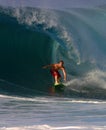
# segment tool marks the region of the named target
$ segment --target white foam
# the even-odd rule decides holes
[[[19,101],[17,100],[26,101],[37,102],[41,103],[39,102],[46,103],[58,103],[56,102],[62,103],[60,102],[65,103],[82,103],[97,104],[106,104],[106,101],[100,100],[95,100],[91,99],[93,100],[87,99],[81,99],[67,98],[51,97],[53,96],[45,97],[35,97],[31,98],[21,97],[12,96],[4,95],[0,95],[0,98],[8,99],[12,100],[16,100]]]
[[[106,126],[68,126],[58,127],[54,127],[47,125],[37,125],[33,126],[24,126],[20,127],[22,126],[18,127],[7,127],[9,128],[5,127],[2,127],[1,130],[106,130]]]
[[[98,70],[93,70],[95,71],[88,72],[84,77],[76,78],[72,79],[66,83],[66,86],[80,86],[78,87],[83,86],[94,86],[92,85],[106,89],[106,72],[105,72]]]
[[[0,98],[12,99],[24,101],[35,101],[44,102],[48,102],[48,99],[43,97],[38,97],[32,98],[22,97],[12,96],[4,95],[0,95]]]

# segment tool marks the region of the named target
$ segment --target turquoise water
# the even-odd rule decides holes
[[[98,129],[105,130],[106,128],[105,122],[106,122],[106,76],[106,36],[106,28],[105,24],[106,18],[106,9],[101,7],[97,8],[89,9],[76,8],[68,9],[63,11],[37,8],[25,7],[18,8],[6,7],[0,7],[0,67],[0,129],[3,130],[22,130],[41,130],[39,129],[49,130],[59,129],[60,130],[65,129],[64,130],[68,129],[77,130],[77,129],[92,130]],[[49,90],[53,83],[53,80],[50,74],[49,70],[42,69],[42,66],[52,63],[58,62],[60,60],[64,60],[65,66],[67,73],[67,82],[64,83],[66,87],[65,91],[63,95],[50,95]]]
[[[1,34],[0,43],[0,62],[1,60],[0,69],[0,81],[2,92],[6,93],[23,95],[23,91],[25,91],[26,95],[32,95],[31,92],[33,91],[38,93],[38,91],[47,93],[49,88],[52,84],[52,78],[50,74],[49,70],[41,69],[44,65],[57,62],[62,59],[64,60],[67,73],[67,81],[66,86],[68,86],[68,92],[73,93],[72,95],[76,97],[99,98],[106,99],[106,86],[105,82],[106,78],[106,60],[105,62],[106,54],[106,45],[105,43],[106,39],[105,35],[106,33],[105,22],[106,18],[105,16],[106,12],[105,8],[83,9],[69,9],[65,11],[60,11],[44,9],[34,8],[14,8],[10,7],[6,8],[0,7],[0,36]],[[13,86],[16,86],[17,90],[16,92],[13,92]],[[4,87],[8,86],[8,90],[4,89]],[[21,89],[21,92],[17,91]]]

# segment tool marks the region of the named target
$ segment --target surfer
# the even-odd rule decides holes
[[[60,69],[63,73],[64,77],[64,81],[66,81],[66,71],[64,65],[63,67],[64,62],[62,60],[57,63],[48,65],[47,65],[42,68],[46,69],[44,68],[50,68],[51,75],[53,76],[55,83],[55,85],[61,84],[60,83],[61,76],[59,72]]]

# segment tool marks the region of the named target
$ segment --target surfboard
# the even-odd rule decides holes
[[[58,95],[64,94],[65,87],[67,87],[62,83],[58,83],[60,84],[53,84],[50,88],[49,86],[49,91],[50,95],[55,96],[53,95],[57,95],[60,94]]]
[[[54,86],[53,86],[56,93],[63,93],[64,92],[65,86],[63,83],[62,83],[55,85],[54,83]]]

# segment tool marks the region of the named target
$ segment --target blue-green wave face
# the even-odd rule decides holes
[[[64,60],[67,73],[67,80],[68,90],[75,96],[77,96],[98,97],[106,98],[105,92],[106,86],[106,51],[106,28],[105,24],[106,18],[106,9],[101,8],[95,9],[72,9],[65,11],[60,11],[43,9],[33,8],[5,8],[1,7],[0,10],[0,61],[0,79],[1,92],[11,92],[15,93],[13,85],[17,88],[16,92],[19,90],[21,94],[25,91],[32,92],[33,90],[42,92],[47,91],[52,83],[52,78],[48,70],[41,69],[44,65],[57,62],[60,60]],[[7,86],[10,86],[7,91],[6,88]]]

